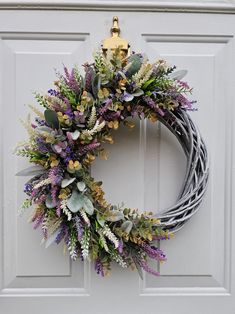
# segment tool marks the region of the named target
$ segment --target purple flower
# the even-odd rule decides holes
[[[190,87],[187,82],[179,80],[177,80],[177,82],[181,87],[185,89],[190,90]]]
[[[64,170],[63,169],[61,166],[56,166],[52,168],[49,171],[48,178],[49,176],[52,185],[60,185],[60,184],[63,179]]]
[[[59,218],[61,215],[61,206],[60,202],[58,202],[56,208],[56,213]]]
[[[100,145],[100,143],[94,141],[94,142],[91,143],[86,145],[82,146],[79,147],[79,155],[82,156],[80,155],[85,155],[87,152],[92,151],[99,147]]]
[[[118,250],[121,255],[123,252],[123,241],[120,239],[119,241]]]
[[[170,235],[166,235],[162,236],[153,236],[153,240],[156,241],[165,240],[169,240],[170,239]]]
[[[70,119],[71,120],[75,119],[74,118],[74,115],[72,110],[73,109],[69,108],[68,109],[67,108],[65,112],[64,112]]]
[[[145,260],[141,259],[138,263],[142,269],[151,274],[155,276],[159,276],[161,274],[157,271],[156,271],[150,267],[149,266]]]
[[[51,151],[51,148],[49,144],[48,146],[47,142],[46,144],[43,138],[39,137],[38,138],[37,136],[36,141],[38,148],[38,150],[42,153],[46,153]]]
[[[42,119],[41,120],[38,116],[37,118],[36,116],[35,121],[39,126],[45,126],[46,125],[46,121]]]
[[[65,82],[69,88],[77,94],[77,95],[80,94],[81,89],[78,81],[77,81],[75,69],[73,68],[70,74],[68,70],[64,65],[65,78],[64,76]]]
[[[149,244],[145,243],[142,246],[142,248],[144,251],[149,257],[158,261],[162,261],[166,260],[166,256],[162,250],[154,246],[150,246]]]
[[[53,89],[49,89],[48,92],[51,96],[58,96],[59,92]]]
[[[38,216],[35,221],[34,226],[33,228],[36,229],[42,224],[44,218],[44,214],[43,214],[39,216]]]
[[[75,158],[74,152],[73,151],[71,147],[67,146],[64,153],[65,153],[63,157],[63,159],[66,165],[68,164],[69,160],[74,160]]]
[[[79,216],[77,215],[72,219],[74,219],[75,225],[76,231],[77,229],[77,238],[79,242],[81,241],[84,233],[84,227],[82,222]]]
[[[68,227],[64,224],[63,224],[60,231],[57,236],[55,240],[55,243],[58,244],[59,244],[68,232]]]
[[[112,103],[112,99],[107,99],[103,105],[103,107],[99,109],[99,114],[102,116],[109,108]]]
[[[120,95],[119,99],[121,100],[119,101],[131,102],[129,101],[133,100],[134,96],[132,94],[125,92],[124,93]]]
[[[121,116],[121,112],[119,111],[113,112],[115,111],[108,111],[110,112],[106,112],[103,116],[103,118],[107,121],[118,120]]]
[[[98,257],[95,262],[95,269],[97,273],[98,274],[100,274],[103,278],[104,276],[104,272],[103,265],[100,259]]]
[[[61,142],[63,141],[59,142],[56,144],[52,145],[54,151],[59,154],[62,154],[64,149],[66,149],[67,145],[68,145],[66,141]]]
[[[92,82],[94,75],[94,70],[90,67],[85,65],[85,90],[89,92],[92,92]]]
[[[58,186],[54,185],[53,185],[51,190],[51,194],[52,200],[54,205],[56,206],[58,202],[57,194],[59,189]]]
[[[26,183],[24,187],[24,193],[28,194],[29,196],[31,194],[32,190],[32,185],[28,183]]]

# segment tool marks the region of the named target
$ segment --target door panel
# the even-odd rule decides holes
[[[66,11],[47,10],[43,11],[2,11],[0,13],[0,56],[1,148],[1,188],[2,210],[0,270],[1,276],[0,313],[34,313],[120,313],[154,313],[159,312],[172,314],[193,313],[215,314],[220,313],[233,314],[235,309],[234,286],[233,244],[235,223],[231,214],[233,202],[232,193],[234,170],[233,138],[234,100],[234,39],[235,21],[233,15],[217,15],[209,14],[144,12]],[[67,253],[63,254],[63,245],[44,249],[39,231],[33,231],[31,225],[27,224],[28,212],[21,218],[17,217],[17,210],[23,199],[23,178],[14,177],[15,173],[27,165],[26,161],[11,154],[16,143],[27,136],[18,120],[27,116],[28,108],[25,104],[34,103],[32,91],[47,91],[56,77],[54,68],[62,72],[63,64],[71,66],[76,62],[80,67],[86,61],[91,60],[93,51],[107,35],[113,15],[119,16],[123,37],[130,39],[133,50],[145,52],[151,60],[162,57],[181,69],[189,69],[186,78],[194,88],[193,98],[198,100],[198,111],[190,113],[206,141],[210,156],[210,175],[209,186],[201,209],[174,238],[161,244],[169,260],[161,265],[152,265],[159,268],[161,276],[157,278],[146,275],[142,282],[136,273],[113,266],[110,278],[99,278],[89,263],[71,262]],[[93,175],[104,182],[107,199],[113,203],[123,203],[141,210],[151,210],[158,212],[174,203],[183,180],[186,162],[181,148],[175,139],[162,125],[136,121],[136,127],[132,132],[121,128],[114,136],[115,145],[106,147],[110,152],[109,161],[97,161],[92,170]]]

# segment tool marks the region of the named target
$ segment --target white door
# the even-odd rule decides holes
[[[8,6],[0,4],[0,69],[1,165],[1,221],[0,232],[1,242],[0,265],[0,314],[45,314],[50,313],[119,314],[161,313],[166,314],[231,314],[235,313],[235,281],[234,244],[235,216],[232,212],[234,184],[234,123],[235,49],[234,43],[235,27],[235,16],[230,14],[163,12],[151,11],[150,5],[145,12],[144,7],[137,12],[132,8],[115,11],[87,10],[79,10],[75,5],[66,10],[66,1],[59,11],[52,4],[49,10],[39,10],[37,6],[29,8]],[[52,246],[46,250],[40,243],[41,236],[39,231],[34,231],[27,221],[28,212],[23,218],[17,217],[17,209],[23,199],[23,179],[16,178],[14,174],[27,165],[27,161],[11,155],[15,144],[27,136],[18,120],[25,117],[28,111],[26,104],[34,102],[32,91],[47,91],[55,79],[54,68],[62,70],[62,63],[71,66],[75,63],[81,65],[86,61],[91,61],[93,52],[104,38],[108,36],[112,18],[116,14],[119,18],[123,37],[129,39],[133,50],[144,52],[153,60],[159,57],[166,59],[180,69],[188,69],[187,79],[194,88],[193,97],[198,100],[198,111],[190,114],[206,140],[210,156],[210,181],[205,200],[200,210],[174,238],[161,244],[169,260],[160,266],[161,277],[145,276],[143,281],[139,279],[137,273],[113,266],[110,278],[100,278],[93,270],[93,265],[70,261],[68,255],[63,255],[62,246]],[[185,160],[183,153],[173,136],[160,125],[141,122],[133,132],[121,130],[115,136],[115,145],[110,148],[110,160],[97,162],[93,169],[94,176],[103,180],[107,198],[114,203],[124,203],[133,207],[157,211],[174,202],[184,176]]]

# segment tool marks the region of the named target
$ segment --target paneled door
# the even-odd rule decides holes
[[[109,10],[69,7],[65,5],[58,10],[52,6],[48,8],[0,5],[0,68],[1,170],[0,193],[1,197],[0,254],[0,314],[46,314],[50,313],[119,314],[161,313],[166,314],[235,314],[235,281],[234,244],[235,216],[232,212],[234,201],[234,124],[235,48],[234,44],[235,28],[235,15],[219,13],[167,12],[145,10],[131,8],[116,10],[110,6]],[[149,59],[163,58],[179,69],[188,69],[187,79],[194,88],[193,98],[197,100],[198,111],[190,112],[192,118],[199,127],[207,144],[210,156],[210,179],[205,199],[200,210],[173,239],[163,242],[162,246],[168,257],[167,262],[158,266],[162,276],[154,277],[146,274],[142,281],[136,272],[121,269],[114,265],[110,278],[100,278],[93,270],[93,264],[79,262],[71,262],[62,245],[53,245],[47,249],[40,245],[41,235],[39,231],[33,231],[31,225],[27,223],[28,212],[21,218],[17,216],[17,210],[23,199],[23,188],[24,178],[15,177],[15,173],[28,166],[27,161],[11,154],[15,144],[25,138],[26,134],[18,120],[25,117],[29,109],[25,104],[35,103],[32,91],[47,91],[56,78],[54,68],[62,72],[63,64],[70,66],[77,63],[82,71],[81,65],[92,60],[92,53],[109,34],[113,15],[118,15],[123,36],[130,41],[132,50],[145,52]],[[156,212],[174,203],[183,180],[186,163],[182,149],[170,133],[160,123],[153,124],[143,121],[138,123],[134,131],[121,130],[115,134],[115,145],[108,147],[110,154],[109,161],[97,161],[92,170],[94,177],[103,181],[107,199],[113,203],[123,203],[141,210],[147,209]]]

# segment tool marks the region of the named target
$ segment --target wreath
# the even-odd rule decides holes
[[[34,165],[18,173],[18,175],[32,177],[23,187],[27,196],[20,209],[21,214],[26,208],[33,207],[30,221],[34,223],[34,229],[41,227],[46,248],[53,243],[59,244],[63,240],[69,252],[71,259],[93,260],[96,272],[103,276],[109,273],[111,261],[114,261],[122,267],[136,268],[142,277],[142,269],[156,276],[160,273],[149,267],[148,257],[160,262],[166,260],[165,253],[157,246],[158,240],[170,239],[172,233],[179,230],[183,225],[199,208],[206,188],[208,176],[208,161],[207,150],[198,130],[186,110],[194,110],[194,101],[189,100],[187,95],[192,89],[181,79],[185,71],[175,71],[175,67],[169,67],[163,59],[151,64],[143,54],[133,53],[124,59],[120,57],[119,48],[105,56],[99,51],[95,53],[93,63],[84,65],[85,76],[81,75],[76,66],[70,71],[64,66],[64,74],[57,73],[57,79],[54,83],[54,88],[49,90],[45,96],[35,92],[36,101],[45,109],[43,113],[33,106],[29,106],[36,116],[32,123],[29,116],[26,122],[22,121],[29,134],[29,140],[18,145],[16,152],[19,156],[27,157]],[[101,182],[97,182],[90,174],[91,165],[98,156],[107,160],[107,154],[103,144],[108,143],[113,144],[113,132],[122,124],[129,128],[134,128],[133,118],[146,119],[152,122],[160,121],[175,135],[182,147],[187,159],[187,168],[182,190],[175,204],[162,212],[157,217],[151,212],[140,212],[136,209],[110,204],[105,200]]]

